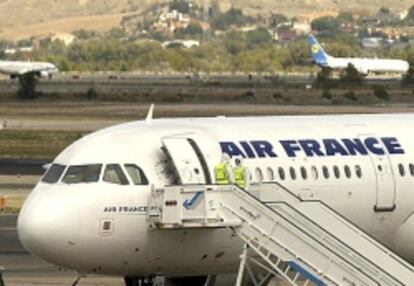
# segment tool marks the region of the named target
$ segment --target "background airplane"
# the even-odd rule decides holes
[[[323,48],[316,39],[313,35],[309,35],[308,39],[308,43],[311,49],[312,59],[314,63],[322,68],[335,69],[340,70],[345,69],[351,64],[356,68],[358,72],[364,75],[368,75],[370,72],[381,73],[406,73],[409,68],[409,64],[407,61],[392,59],[376,59],[354,58],[338,58],[331,56],[325,52]]]
[[[60,70],[53,64],[45,62],[34,62],[12,61],[0,61],[0,73],[2,73],[10,76],[11,79],[13,79],[24,76],[48,77],[50,78]]]

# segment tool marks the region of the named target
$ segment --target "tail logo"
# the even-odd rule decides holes
[[[313,54],[316,54],[320,52],[321,51],[321,47],[317,44],[315,44],[311,46],[311,50]]]

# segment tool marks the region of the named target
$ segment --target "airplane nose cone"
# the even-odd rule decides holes
[[[63,265],[76,245],[80,230],[80,225],[78,212],[75,204],[63,196],[49,192],[42,194],[38,194],[24,205],[19,216],[18,221],[17,229],[20,240],[26,249],[33,254],[43,259],[52,263]]]

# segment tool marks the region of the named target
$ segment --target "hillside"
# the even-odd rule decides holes
[[[145,10],[155,3],[168,2],[168,0],[0,0],[0,38],[15,40],[41,34],[57,32],[70,32],[82,28],[92,30],[104,31],[118,25],[124,14],[131,13],[139,13]],[[320,13],[318,12],[344,10],[371,13],[377,11],[381,6],[389,7],[396,12],[406,9],[413,4],[411,0],[293,0],[289,1],[281,0],[258,0],[254,1],[246,0],[219,0],[220,6],[224,9],[229,8],[231,2],[238,8],[242,8],[247,14],[254,15],[275,12],[298,16],[305,14]],[[201,4],[202,0],[194,1]]]

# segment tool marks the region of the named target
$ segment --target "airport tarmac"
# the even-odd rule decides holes
[[[181,93],[204,94],[215,94],[219,93],[228,94],[237,93],[243,90],[252,88],[259,89],[273,89],[276,87],[289,87],[305,89],[314,84],[316,73],[300,73],[269,75],[253,75],[250,78],[248,74],[236,75],[229,74],[217,75],[196,75],[190,74],[168,75],[149,75],[127,74],[114,72],[112,73],[82,74],[59,74],[51,79],[40,79],[37,85],[37,91],[46,94],[52,94],[61,96],[71,94],[84,94],[92,89],[96,92],[102,94],[120,94],[124,95],[141,94],[167,93],[172,94]],[[366,85],[380,85],[395,88],[400,88],[400,83],[401,77],[390,76],[386,77],[370,76],[365,79]],[[18,81],[4,78],[0,82],[0,94],[15,93],[19,87]]]

